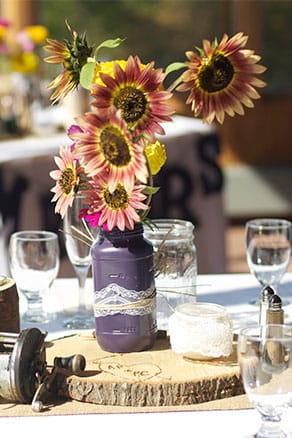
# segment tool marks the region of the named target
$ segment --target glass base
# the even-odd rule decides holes
[[[34,323],[46,323],[50,322],[52,318],[51,318],[49,314],[45,312],[36,313],[32,312],[25,312],[22,318],[25,322]]]
[[[80,313],[75,315],[64,323],[64,327],[68,329],[90,329],[94,330],[95,328],[95,322],[93,314],[92,316],[87,313]]]
[[[252,435],[256,438],[287,438],[288,436],[281,428],[280,426],[268,427],[265,426],[267,425],[262,425],[258,432],[254,435]]]

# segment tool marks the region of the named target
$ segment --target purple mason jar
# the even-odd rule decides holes
[[[96,332],[97,341],[102,349],[111,352],[130,352],[146,350],[151,348],[155,342],[157,329],[156,316],[156,296],[153,261],[153,247],[143,236],[143,228],[141,224],[136,224],[135,229],[122,231],[115,229],[109,232],[103,231],[100,240],[95,243],[92,249],[92,267],[94,283],[94,305]]]

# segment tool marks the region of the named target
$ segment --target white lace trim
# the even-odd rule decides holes
[[[145,315],[156,311],[156,293],[155,286],[153,285],[145,291],[128,290],[114,283],[112,283],[99,291],[95,291],[94,298],[94,311],[95,317],[119,314],[125,314],[134,316]]]
[[[169,319],[169,329],[171,346],[174,352],[185,355],[187,357],[194,359],[198,359],[217,358],[223,356],[228,357],[231,353],[233,348],[232,343],[233,336],[231,323],[228,319],[219,321],[207,320],[203,317],[198,319],[193,323],[182,323],[178,321],[174,313]]]

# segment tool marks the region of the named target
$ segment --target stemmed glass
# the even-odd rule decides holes
[[[78,307],[76,312],[72,318],[65,323],[65,327],[72,329],[90,329],[94,327],[94,323],[93,308],[86,305],[85,290],[86,281],[91,264],[91,258],[90,251],[96,235],[98,228],[88,227],[84,219],[80,217],[80,211],[85,208],[84,203],[84,197],[81,195],[76,195],[72,207],[69,207],[64,217],[64,221],[63,225],[65,240],[65,245],[68,257],[74,269],[78,280]]]
[[[238,342],[238,357],[244,389],[250,401],[260,414],[262,420],[262,424],[259,430],[253,437],[275,437],[279,438],[287,436],[281,428],[281,420],[283,414],[288,407],[292,400],[292,327],[287,325],[267,325],[265,326],[255,326],[244,329],[239,333]]]
[[[283,219],[274,219],[264,218],[262,219],[254,219],[247,222],[245,227],[246,239],[246,252],[248,265],[251,272],[263,287],[270,286],[276,289],[288,267],[290,261],[291,251],[291,222]]]
[[[43,301],[46,295],[57,276],[59,269],[59,248],[58,237],[56,233],[45,231],[20,231],[11,235],[9,245],[9,261],[12,276],[16,283],[18,291],[23,294],[27,301],[27,309],[23,316],[24,321],[35,323],[46,323],[55,316],[53,314],[49,315],[44,308]]]

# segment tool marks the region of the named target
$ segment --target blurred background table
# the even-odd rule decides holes
[[[199,120],[188,117],[174,116],[174,122],[165,124],[166,135],[161,137],[161,141],[165,144],[167,152],[167,162],[155,183],[161,189],[153,198],[150,218],[177,218],[189,220],[195,225],[195,242],[197,249],[199,273],[217,273],[225,271],[225,219],[223,203],[223,175],[217,160],[220,150],[219,139],[213,126],[206,125]],[[52,197],[50,190],[54,184],[48,173],[56,167],[53,156],[58,154],[60,145],[70,144],[70,140],[65,133],[28,137],[12,140],[0,141],[0,211],[3,223],[2,232],[1,253],[5,255],[5,247],[8,237],[14,230],[45,229],[57,232],[62,225],[59,215],[54,215],[54,206],[50,201]],[[64,262],[61,266],[60,276],[72,275],[72,269],[65,262],[65,253],[61,235],[60,240]],[[7,264],[4,257],[1,266],[1,273],[6,274]]]

